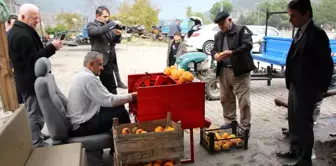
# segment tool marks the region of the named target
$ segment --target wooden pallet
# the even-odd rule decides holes
[[[119,124],[117,119],[115,117],[113,127],[114,132],[114,137],[115,159],[116,165],[123,166],[121,165],[132,164],[145,163],[152,162],[158,160],[164,161],[174,159],[176,164],[180,164],[180,158],[184,158],[184,146],[183,131],[181,127],[181,122],[174,123],[171,119],[170,113],[168,113],[167,119],[156,120],[152,121],[135,123],[127,124]],[[135,134],[131,134],[123,135],[121,131],[125,128],[129,128],[131,130],[135,127],[141,128],[149,133]],[[161,126],[164,128],[168,125],[172,127],[176,130],[175,131],[153,132],[157,126]]]

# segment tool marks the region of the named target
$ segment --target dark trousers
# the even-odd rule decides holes
[[[72,136],[86,136],[91,135],[108,132],[112,129],[113,119],[117,117],[119,121],[120,124],[129,123],[131,122],[127,110],[123,107],[108,107],[110,108],[105,107],[101,107],[100,112],[91,119],[85,123],[81,124],[79,128],[71,133]]]
[[[99,77],[100,77],[100,79],[102,83],[107,89],[110,93],[117,94],[117,87],[115,79],[113,73],[113,64],[109,62],[104,66],[104,70],[102,70],[102,71]]]
[[[290,134],[290,150],[298,155],[299,159],[299,163],[307,163],[311,164],[312,149],[314,144],[313,119],[313,114],[317,103],[320,98],[321,93],[316,91],[317,88],[309,88],[302,86],[295,86],[291,83],[289,92],[288,103],[288,119]]]

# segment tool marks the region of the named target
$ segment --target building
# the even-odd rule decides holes
[[[11,14],[18,14],[20,6],[20,4],[15,1],[17,0],[4,0],[5,4],[6,4],[8,9]]]

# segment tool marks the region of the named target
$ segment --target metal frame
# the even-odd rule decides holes
[[[282,74],[284,71],[284,66],[281,67],[281,69],[280,74],[276,74],[272,73],[274,71],[273,64],[272,64],[269,66],[267,66],[266,73],[258,73],[259,67],[260,62],[258,62],[258,64],[257,68],[256,73],[251,75],[251,80],[267,80],[267,86],[270,86],[271,84],[271,80],[274,78],[284,78],[284,74]],[[286,14],[287,12],[288,11],[273,12],[269,12],[269,9],[267,9],[266,12],[265,30],[265,36],[267,36],[268,25],[268,21],[271,15],[280,14]],[[266,42],[264,42],[263,51],[266,51]],[[292,38],[293,38],[295,30],[295,28],[293,28],[292,34]]]

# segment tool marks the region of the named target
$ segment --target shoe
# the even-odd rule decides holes
[[[290,134],[289,130],[286,130],[282,132],[284,136],[285,135],[286,137],[290,136]]]
[[[123,89],[127,89],[128,88],[124,83],[120,82],[119,84],[118,82],[118,87]]]
[[[43,136],[43,140],[46,140],[50,138],[50,135],[42,134]]]
[[[278,152],[277,151],[276,156],[280,158],[291,159],[296,159],[297,157],[298,156],[294,153],[289,151],[287,152],[282,153],[284,152]]]
[[[285,164],[281,165],[283,166],[312,166],[312,163],[305,162],[301,162],[299,161],[295,163]]]
[[[220,126],[220,129],[229,129],[233,127],[232,124],[233,123],[227,123],[225,124]]]

